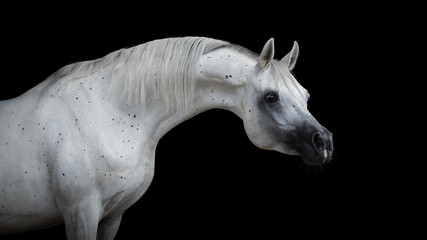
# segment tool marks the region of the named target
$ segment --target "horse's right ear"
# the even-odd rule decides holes
[[[274,56],[274,38],[270,38],[266,43],[264,46],[260,55],[260,65],[261,69],[262,69],[268,65],[273,58]]]
[[[286,56],[281,59],[281,62],[285,64],[288,68],[291,71],[295,66],[299,53],[299,46],[297,42],[295,41],[294,40],[294,44],[292,49]]]

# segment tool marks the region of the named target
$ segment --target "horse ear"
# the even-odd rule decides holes
[[[295,66],[299,53],[299,46],[297,42],[298,41],[294,41],[294,44],[292,49],[286,56],[282,58],[281,62],[285,64],[288,68],[291,71]]]
[[[264,46],[260,55],[260,63],[261,69],[262,69],[268,65],[273,58],[274,56],[274,38],[270,38],[266,43]]]

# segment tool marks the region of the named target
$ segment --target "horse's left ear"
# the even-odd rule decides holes
[[[274,38],[270,38],[266,43],[264,46],[260,55],[260,63],[261,69],[262,69],[268,65],[273,58],[274,56]]]
[[[292,49],[286,56],[282,58],[281,62],[285,64],[288,68],[291,71],[295,66],[299,53],[299,46],[297,42],[298,41],[294,41],[294,44]]]

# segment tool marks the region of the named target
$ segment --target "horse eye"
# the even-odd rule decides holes
[[[276,92],[269,92],[265,94],[264,97],[264,98],[267,103],[271,103],[270,104],[275,102],[278,101],[279,97],[278,99],[278,96]]]

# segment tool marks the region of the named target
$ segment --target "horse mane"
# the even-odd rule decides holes
[[[210,38],[200,37],[183,37],[181,38],[169,38],[151,41],[131,48],[117,50],[99,59],[74,63],[63,67],[48,78],[55,81],[64,77],[68,79],[78,79],[86,77],[108,66],[112,65],[112,71],[110,77],[110,93],[116,81],[122,78],[114,78],[121,73],[124,77],[121,91],[123,99],[127,100],[128,104],[144,104],[151,98],[163,99],[168,110],[175,110],[179,111],[187,109],[192,100],[196,82],[195,76],[197,63],[202,55],[219,48],[226,47],[257,60],[260,55],[241,46]],[[280,82],[284,81],[287,88],[304,103],[309,99],[308,92],[299,85],[295,79],[286,77],[285,66],[277,60],[272,60],[263,72],[270,68],[273,75],[272,82],[262,82],[268,86],[275,83],[279,89]]]
[[[145,104],[149,97],[163,98],[169,110],[176,109],[179,111],[187,108],[192,99],[196,82],[195,76],[197,63],[202,55],[221,47],[232,46],[228,42],[204,37],[183,37],[181,38],[169,38],[151,41],[128,49],[122,49],[111,53],[102,58],[91,61],[80,62],[68,65],[60,69],[48,78],[55,80],[65,77],[72,79],[77,79],[85,77],[107,66],[112,65],[112,72],[110,78],[110,87],[112,87],[118,74],[123,74],[124,78],[122,92],[122,96],[127,100],[129,104]]]

